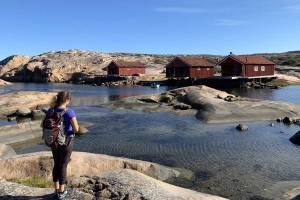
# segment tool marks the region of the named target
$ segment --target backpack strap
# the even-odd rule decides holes
[[[65,109],[61,112],[61,116],[64,116],[67,111],[67,109]]]

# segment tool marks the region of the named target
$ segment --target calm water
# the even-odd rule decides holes
[[[166,113],[148,113],[139,111],[121,110],[112,111],[107,109],[95,107],[98,103],[125,96],[147,93],[160,92],[154,89],[141,87],[129,88],[106,88],[75,85],[34,85],[21,84],[5,90],[15,90],[19,88],[23,90],[55,91],[66,89],[74,91],[74,108],[78,114],[79,120],[95,123],[88,135],[76,138],[75,145],[75,150],[107,154],[151,161],[174,167],[190,170],[194,173],[193,177],[176,179],[169,181],[175,184],[200,191],[223,196],[232,199],[250,199],[254,196],[263,196],[273,184],[283,181],[300,180],[300,150],[291,144],[288,140],[300,127],[296,126],[287,127],[276,123],[274,127],[269,126],[269,122],[248,123],[250,131],[242,133],[235,130],[235,124],[208,125],[200,122],[193,117],[179,116]],[[232,93],[244,96],[276,100],[282,100],[297,103],[300,96],[300,86],[291,86],[277,90],[236,90]],[[16,150],[21,153],[44,150],[45,146],[40,143]],[[162,92],[168,88],[161,88]]]

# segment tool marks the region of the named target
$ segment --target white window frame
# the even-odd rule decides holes
[[[266,67],[265,66],[261,66],[261,71],[265,72],[266,71]]]
[[[254,66],[254,71],[257,72],[259,71],[259,66]]]

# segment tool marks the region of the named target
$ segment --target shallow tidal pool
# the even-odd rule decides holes
[[[76,110],[81,120],[92,122],[94,125],[88,135],[76,138],[74,150],[114,155],[155,162],[172,167],[187,169],[192,171],[195,176],[188,178],[179,178],[175,180],[170,180],[171,183],[200,191],[219,195],[233,199],[249,199],[254,195],[264,196],[264,192],[273,184],[280,181],[300,180],[300,150],[289,142],[288,138],[298,130],[299,126],[286,126],[276,123],[274,127],[270,127],[270,122],[247,123],[250,131],[242,132],[235,130],[235,124],[203,124],[193,117],[181,116],[165,113],[147,113],[139,111],[121,110],[113,111],[96,107],[92,115],[89,108],[81,108]],[[46,149],[43,143],[17,150],[21,153],[32,152]]]
[[[118,94],[107,89],[101,92],[96,88],[79,86],[72,86],[75,95],[73,106],[78,115],[79,120],[93,123],[89,134],[76,138],[74,147],[76,151],[82,151],[106,154],[150,161],[181,169],[185,172],[193,172],[188,175],[168,181],[174,184],[199,191],[239,200],[248,199],[246,200],[269,198],[270,189],[272,185],[288,181],[300,180],[300,149],[289,142],[289,137],[299,130],[300,126],[286,126],[275,122],[275,126],[270,126],[270,122],[260,122],[246,123],[249,127],[249,131],[241,132],[235,130],[236,124],[204,124],[192,116],[180,116],[168,113],[161,113],[126,110],[113,110],[97,107],[102,98],[106,101],[115,98],[120,98]],[[247,91],[235,90],[234,93],[244,96],[276,100],[283,100],[298,103],[299,96],[300,86],[292,86],[278,90],[265,90]],[[17,153],[23,153],[48,150],[42,143],[35,143],[18,148]],[[137,88],[138,92],[130,90],[127,95],[139,94],[143,93],[142,88]],[[148,88],[145,93],[158,92],[162,91],[152,91]],[[84,95],[84,90],[90,89],[88,95]],[[59,86],[55,86],[55,90],[61,89]],[[117,90],[122,91],[119,87]]]

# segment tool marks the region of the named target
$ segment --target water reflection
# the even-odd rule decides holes
[[[262,99],[280,101],[284,101],[293,103],[300,104],[300,86],[298,85],[294,85],[286,87],[285,87],[278,89],[252,89],[241,88],[239,89],[227,90],[228,92],[239,96],[243,96],[251,98]]]

